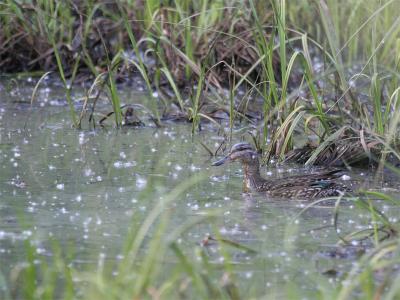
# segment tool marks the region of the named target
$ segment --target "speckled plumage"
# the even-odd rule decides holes
[[[280,179],[267,180],[260,175],[258,155],[249,143],[240,143],[233,146],[227,156],[212,164],[217,166],[229,161],[239,160],[242,164],[244,173],[244,188],[248,191],[264,192],[268,195],[276,197],[293,198],[300,198],[307,199],[328,197],[333,196],[337,196],[351,190],[344,185],[333,181],[341,175],[338,174],[339,170],[324,171],[307,175],[293,176]]]

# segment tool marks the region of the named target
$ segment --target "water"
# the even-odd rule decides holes
[[[327,276],[332,272],[339,275],[348,270],[359,253],[364,250],[356,244],[343,250],[337,246],[338,236],[332,225],[333,203],[322,203],[299,214],[310,202],[282,199],[267,199],[262,195],[242,194],[242,174],[238,164],[211,168],[212,160],[198,142],[203,140],[212,147],[218,145],[221,139],[211,127],[192,138],[190,124],[169,124],[163,128],[154,128],[151,123],[143,128],[76,130],[71,128],[62,90],[56,86],[40,89],[38,99],[30,106],[31,83],[25,81],[22,86],[14,87],[7,92],[5,84],[0,85],[0,199],[0,270],[8,284],[12,285],[11,275],[27,260],[24,241],[29,240],[40,256],[51,257],[53,252],[51,240],[73,250],[74,255],[71,264],[79,270],[94,270],[103,259],[111,264],[122,259],[122,248],[130,224],[141,224],[156,204],[167,196],[174,187],[195,175],[206,173],[207,177],[184,192],[167,207],[170,212],[170,232],[196,218],[212,214],[217,216],[194,225],[180,235],[177,240],[184,253],[195,259],[194,248],[204,246],[212,264],[223,266],[227,258],[219,252],[222,242],[207,240],[208,236],[221,238],[253,249],[256,253],[245,251],[228,245],[229,262],[244,291],[257,295],[269,294],[284,297],[282,288],[293,285],[304,291],[304,297],[315,297],[317,283],[321,281],[334,289],[341,276]],[[342,206],[339,222],[342,236],[356,229],[369,227],[370,215],[348,203]],[[350,174],[352,187],[371,187],[371,175],[365,175],[365,170],[356,170]],[[287,172],[298,174],[306,171],[296,166],[271,168],[268,176],[284,176]],[[126,89],[121,91],[127,102],[142,102],[145,94]],[[173,253],[168,253],[163,259],[164,264],[174,265],[177,260]],[[389,206],[381,205],[382,210],[395,220],[398,213]],[[220,280],[223,272],[215,272],[213,280]],[[106,112],[108,105],[104,103],[98,107]],[[384,186],[392,187],[390,182]]]

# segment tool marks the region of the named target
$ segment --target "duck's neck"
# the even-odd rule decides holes
[[[267,181],[260,174],[260,170],[258,161],[251,164],[247,164],[243,163],[242,166],[243,166],[244,176],[243,187],[245,192],[256,191]]]

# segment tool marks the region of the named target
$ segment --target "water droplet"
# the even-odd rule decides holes
[[[341,176],[341,179],[345,181],[347,181],[351,179],[352,178],[348,175],[345,174]]]
[[[136,182],[136,187],[140,190],[141,190],[145,188],[147,184],[147,180],[144,177],[137,175]]]

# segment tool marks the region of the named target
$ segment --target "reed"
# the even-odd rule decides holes
[[[389,168],[399,175],[399,170],[385,161],[389,154],[399,159],[400,91],[400,17],[398,13],[398,0],[374,1],[351,0],[347,1],[322,0],[287,1],[283,0],[161,1],[152,0],[116,2],[28,1],[5,0],[0,5],[0,66],[3,73],[30,74],[37,71],[57,71],[64,87],[71,122],[77,129],[82,126],[93,90],[107,88],[115,128],[122,125],[124,100],[119,96],[117,79],[123,63],[129,65],[143,80],[149,94],[145,109],[160,123],[162,112],[175,102],[191,123],[194,136],[205,118],[223,127],[202,109],[208,103],[229,113],[229,128],[232,136],[237,128],[244,128],[242,120],[253,122],[258,145],[270,156],[274,155],[281,159],[296,145],[297,136],[314,135],[319,143],[305,165],[312,165],[324,150],[349,131],[369,153],[365,136],[381,145],[382,156],[378,157],[379,169]],[[243,250],[243,246],[225,242],[216,229],[213,233],[221,245],[220,254],[226,259],[222,265],[211,262],[202,247],[196,247],[188,254],[176,241],[178,235],[197,222],[214,217],[219,213],[188,221],[172,233],[168,232],[169,216],[165,206],[201,179],[195,178],[177,187],[147,215],[140,227],[132,226],[125,242],[123,261],[117,264],[118,275],[113,277],[102,263],[97,270],[81,272],[69,264],[71,255],[54,242],[52,260],[39,256],[29,241],[25,244],[26,264],[16,271],[9,287],[0,272],[0,297],[33,299],[74,298],[77,290],[88,299],[181,298],[198,293],[200,298],[240,299],[263,295],[282,296],[281,291],[266,295],[257,287],[245,294],[230,262],[230,247]],[[398,222],[388,219],[375,204],[376,199],[398,207],[398,199],[381,193],[368,192],[361,197],[335,199],[333,228],[339,233],[342,201],[350,201],[361,211],[369,215],[370,228],[361,232],[355,231],[345,235],[338,234],[338,242],[345,244],[368,239],[370,247],[338,285],[333,285],[320,275],[311,279],[322,298],[347,299],[357,294],[364,298],[398,298],[400,278],[394,267],[399,264]],[[78,118],[73,95],[74,83],[79,75],[94,83],[88,90],[84,108]],[[176,263],[170,268],[159,265],[156,256],[173,253]],[[261,103],[257,108],[261,113],[261,121],[247,116],[247,103]],[[290,249],[289,236],[296,233],[297,226],[288,223],[286,248]],[[296,295],[300,288],[289,283],[286,296]],[[174,96],[156,97],[165,89]],[[141,256],[139,251],[148,246],[147,255]],[[211,280],[208,274],[218,274],[219,280]],[[383,273],[383,280],[376,280],[376,273]],[[36,86],[31,96],[33,102],[36,92]],[[188,276],[188,280],[182,278],[182,272]],[[153,237],[147,241],[150,231]],[[309,210],[314,204],[306,205]]]
[[[218,88],[223,84],[231,90],[229,102],[230,128],[235,124],[234,120],[241,116],[235,90],[253,88],[253,98],[263,97],[263,136],[264,144],[273,133],[267,127],[282,124],[291,112],[291,103],[300,92],[306,92],[313,101],[307,107],[315,110],[310,113],[321,122],[320,137],[334,133],[328,113],[338,110],[339,114],[334,125],[338,127],[350,124],[357,118],[361,126],[369,126],[369,118],[359,100],[358,91],[352,87],[368,77],[370,84],[369,98],[374,118],[372,130],[378,134],[383,134],[385,121],[392,108],[387,105],[389,97],[398,88],[398,37],[400,19],[394,12],[395,0],[364,5],[358,0],[352,0],[345,3],[323,0],[317,1],[316,6],[309,1],[290,2],[275,0],[268,2],[254,0],[247,2],[237,0],[212,2],[203,0],[195,3],[184,1],[163,2],[145,1],[142,6],[119,2],[112,7],[103,2],[95,4],[90,2],[77,5],[71,3],[39,2],[35,6],[23,5],[15,1],[7,1],[2,5],[3,11],[0,20],[3,29],[1,33],[6,42],[1,50],[8,55],[14,40],[21,48],[32,39],[39,42],[29,56],[23,56],[19,68],[30,69],[43,66],[44,60],[53,57],[53,68],[57,68],[65,87],[72,123],[79,126],[71,95],[74,77],[84,70],[95,78],[109,66],[109,62],[118,57],[123,49],[133,49],[134,57],[124,58],[141,74],[150,96],[149,106],[154,116],[160,121],[159,102],[168,107],[176,98],[181,111],[195,111],[194,102],[185,100],[180,90],[182,86],[202,81]],[[168,88],[176,95],[172,98],[160,99],[153,92],[162,78],[166,80]],[[99,16],[111,23],[122,20],[114,29],[96,26]],[[96,35],[103,46],[102,55],[94,54],[91,40]],[[311,56],[325,64],[323,71],[316,71]],[[156,61],[152,67],[143,59],[146,54]],[[16,41],[21,28],[27,33],[25,39]],[[226,66],[236,79],[226,81]],[[351,68],[355,65],[361,67],[361,72],[351,75]],[[299,81],[293,79],[300,70],[304,77]],[[245,69],[241,68],[241,60],[247,60],[248,65]],[[116,116],[120,115],[117,104],[112,106]],[[331,93],[336,93],[333,105],[329,103]],[[226,26],[226,15],[233,23],[231,27]],[[385,106],[390,109],[382,114],[379,106]],[[247,58],[238,48],[248,49]],[[231,49],[220,47],[221,42],[230,45]],[[235,29],[236,24],[243,24],[240,30]],[[307,113],[304,117],[306,122],[311,116]],[[221,56],[225,50],[229,50],[227,56]],[[352,110],[350,116],[342,110]],[[271,119],[276,119],[278,124],[272,124]],[[316,20],[311,25],[307,20]],[[116,117],[116,126],[121,121]],[[325,87],[320,89],[321,80]],[[113,32],[121,32],[118,37]]]

